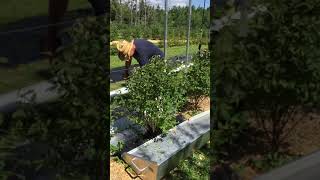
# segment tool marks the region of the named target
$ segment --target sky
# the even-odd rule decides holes
[[[169,8],[173,6],[188,6],[189,2],[189,0],[168,0],[169,6]],[[206,2],[206,7],[209,7],[210,1],[211,0],[192,0],[192,5],[197,6],[195,7],[201,6],[199,7],[203,7],[204,1],[206,1],[205,4]],[[155,5],[159,4],[160,7],[164,7],[164,4],[165,0],[147,0],[147,3],[151,3],[151,4]]]

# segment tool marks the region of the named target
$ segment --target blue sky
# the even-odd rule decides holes
[[[168,0],[169,4],[169,8],[175,5],[178,6],[187,6],[189,2],[189,0]],[[155,5],[159,4],[161,8],[162,7],[164,6],[164,4],[165,1],[163,0],[147,0],[147,3],[150,3]],[[203,7],[204,0],[192,0],[192,4],[196,6],[196,7],[200,6]],[[206,2],[206,7],[209,7],[210,1],[211,0],[205,0]]]
[[[194,4],[197,8],[198,6],[203,7],[204,3],[204,0],[193,0],[192,2],[193,6]],[[206,2],[205,3],[206,7],[209,7],[210,3],[210,0],[205,0]]]

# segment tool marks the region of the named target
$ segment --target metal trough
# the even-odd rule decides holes
[[[117,147],[119,143],[123,145],[121,150],[118,146],[118,152],[122,152],[130,150],[137,146],[131,146],[138,142],[139,143],[143,141],[143,139],[141,139],[141,135],[143,135],[146,133],[146,129],[138,124],[137,124],[130,120],[126,117],[118,118],[115,122],[110,125],[110,133],[111,137],[110,141],[110,145]],[[181,122],[185,120],[182,116],[177,116],[176,118],[178,122]]]
[[[55,89],[55,85],[51,83],[48,81],[42,81],[40,82],[32,85],[16,90],[0,95],[0,113],[3,113],[15,111],[19,104],[22,103],[29,103],[32,101],[32,97],[35,96],[34,103],[39,104],[55,100],[62,94],[59,94],[57,89]],[[125,94],[129,91],[125,88],[121,88],[110,92],[110,97],[113,97],[121,94]]]
[[[127,94],[128,93],[128,89],[124,87],[122,88],[120,88],[116,90],[110,91],[110,98],[123,94]]]
[[[118,143],[120,143],[124,145],[122,148],[124,149],[119,149],[119,151],[125,150],[128,148],[130,148],[130,145],[138,140],[140,136],[139,135],[145,134],[146,130],[146,129],[139,125],[131,121],[125,117],[122,117],[114,122],[110,127],[110,133],[112,136],[110,140],[110,145],[117,147]]]
[[[0,95],[0,112],[10,112],[15,110],[20,103],[28,103],[32,101],[32,97],[35,96],[34,102],[38,104],[46,102],[57,99],[59,96],[58,92],[55,88],[55,85],[47,81],[42,81],[42,82],[23,88],[19,90],[15,90],[6,94]]]
[[[138,147],[128,152],[123,153],[122,157],[128,165],[129,164],[140,178],[146,180],[158,180],[162,178],[167,173],[178,165],[179,161],[184,159],[194,152],[194,150],[200,148],[208,142],[210,138],[210,111],[206,111],[197,115],[193,117],[188,121],[185,121],[169,131],[165,138],[160,135],[155,138],[150,140]]]
[[[269,172],[260,176],[257,177],[253,180],[268,180],[272,179],[281,180],[319,180],[320,178],[320,150],[309,155],[303,157],[276,169],[272,170]]]

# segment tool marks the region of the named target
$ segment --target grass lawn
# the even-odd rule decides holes
[[[208,180],[210,176],[209,172],[210,168],[210,159],[209,155],[210,149],[210,143],[207,143],[205,146],[200,149],[196,151],[188,158],[180,162],[178,166],[174,169],[164,178],[165,180],[174,179],[185,179],[204,180]]]
[[[110,91],[112,91],[118,89],[122,87],[125,87],[125,80],[123,81],[119,81],[114,83],[110,83]]]
[[[181,55],[185,55],[186,49],[186,47],[184,46],[177,46],[175,47],[169,47],[168,50],[168,56],[169,58],[174,56]],[[124,66],[124,62],[120,61],[118,57],[116,56],[110,56],[110,65],[111,69],[116,68],[122,67]],[[125,86],[125,81],[118,81],[120,82],[112,83],[110,85],[110,91],[115,90]],[[196,53],[198,50],[198,45],[191,45],[190,48],[190,53]],[[135,60],[133,60],[132,64],[137,64],[139,63]],[[207,46],[203,46],[202,48],[207,48]]]
[[[4,68],[0,67],[0,94],[13,90],[21,88],[38,82],[47,79],[41,74],[49,69],[49,62],[45,60],[36,62],[30,64],[20,65],[16,68]]]
[[[7,1],[0,1],[1,12],[0,21],[0,25],[5,24],[23,19],[28,18],[35,16],[47,16],[48,14],[48,0],[11,0]],[[77,9],[82,8],[90,7],[89,1],[85,0],[69,0],[69,6],[68,11]]]

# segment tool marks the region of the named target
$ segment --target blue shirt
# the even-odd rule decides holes
[[[142,66],[148,63],[152,57],[152,56],[159,55],[162,59],[164,56],[164,54],[157,46],[150,42],[144,39],[135,39],[134,42],[135,48],[135,52],[133,55],[133,56],[138,62],[140,66]]]

